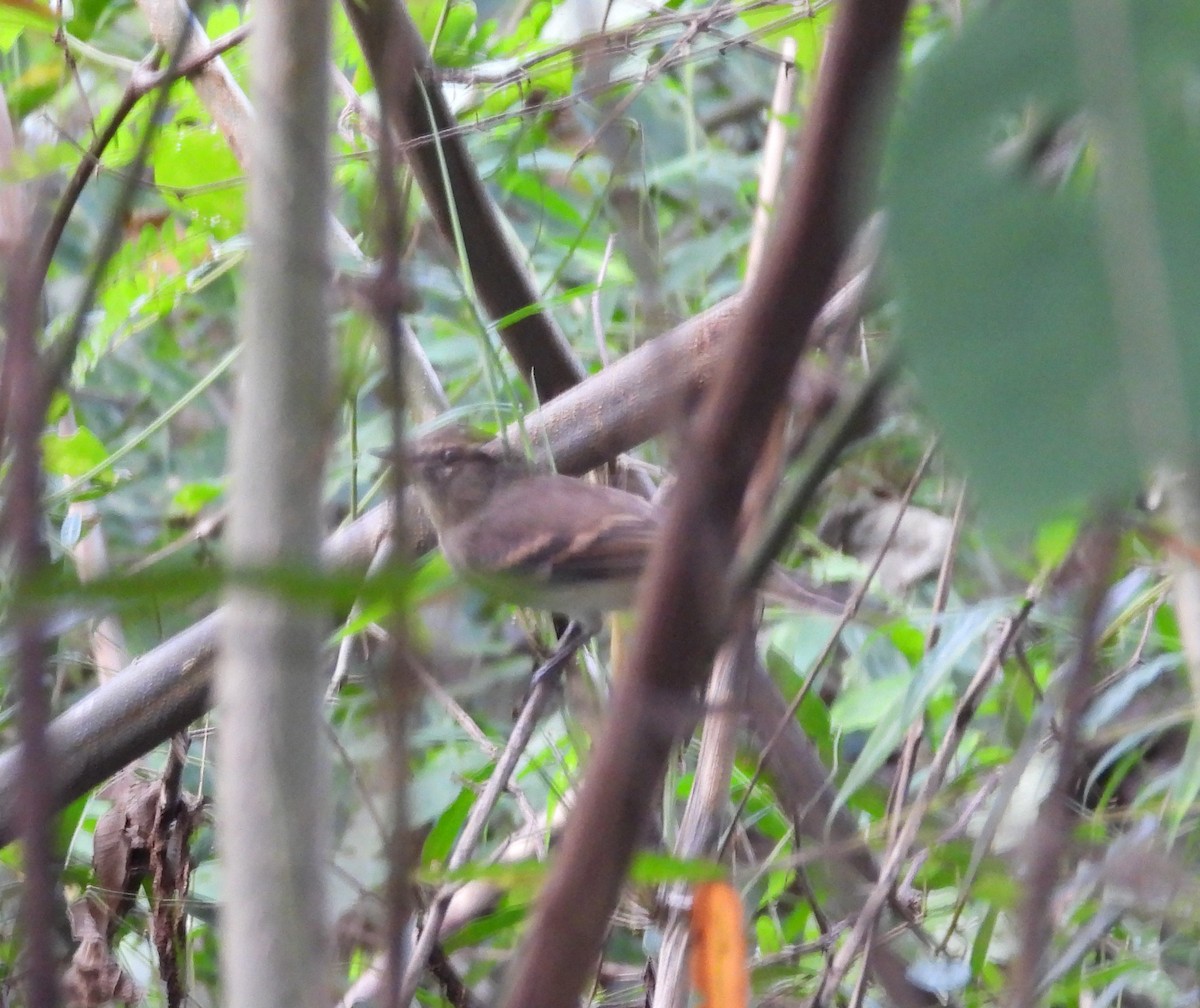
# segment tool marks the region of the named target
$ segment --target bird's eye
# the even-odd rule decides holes
[[[442,449],[439,455],[439,460],[443,466],[451,466],[457,461],[459,454],[458,450],[454,447],[447,447]]]

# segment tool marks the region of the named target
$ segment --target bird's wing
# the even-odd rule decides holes
[[[548,583],[569,583],[596,580],[635,580],[641,573],[659,527],[657,514],[649,503],[629,493],[560,476],[543,476],[524,481],[518,512],[507,494],[499,493],[488,508],[486,523],[490,534],[514,543],[513,549],[495,563],[496,573],[518,573]],[[535,537],[508,533],[510,526],[513,530],[535,528],[539,530]],[[545,493],[531,493],[540,483]]]

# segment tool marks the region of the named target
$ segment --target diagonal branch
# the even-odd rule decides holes
[[[742,309],[742,298],[732,296],[626,356],[526,417],[523,425],[532,446],[549,448],[560,472],[579,475],[660,433],[670,422],[678,402],[692,397],[710,381],[719,349]],[[209,709],[210,672],[222,615],[213,613],[134,660],[122,674],[74,704],[48,727],[48,742],[54,755],[56,771],[55,802],[60,807],[82,796],[124,766],[181,730]],[[390,531],[390,509],[380,505],[326,539],[322,558],[329,567],[365,571]],[[14,839],[19,748],[0,753],[0,847]],[[433,537],[414,510],[406,519],[415,552],[431,549]],[[831,328],[842,324],[842,315],[858,309],[853,299],[832,297],[826,321]]]
[[[210,708],[210,674],[222,617],[217,611],[134,660],[121,674],[92,692],[55,719],[46,732],[56,772],[55,802],[58,807],[71,802],[205,713]],[[731,298],[654,341],[527,417],[524,425],[534,446],[549,446],[561,471],[579,474],[655,435],[667,424],[673,402],[708,380],[722,334],[735,314],[739,303]],[[379,506],[326,539],[322,560],[331,568],[365,570],[390,531],[390,508]],[[14,840],[20,768],[19,747],[0,754],[0,846]],[[406,522],[415,551],[431,548],[433,538],[414,507]],[[672,361],[671,382],[658,381],[662,359]]]
[[[778,233],[751,287],[737,333],[722,361],[716,385],[704,403],[682,460],[675,502],[643,585],[641,630],[586,777],[559,856],[526,937],[505,1004],[525,1008],[547,1008],[576,1002],[594,965],[637,838],[675,744],[729,621],[730,599],[724,588],[736,545],[738,519],[746,486],[808,334],[831,285],[874,175],[868,152],[874,138],[872,114],[894,66],[906,6],[905,0],[850,0],[841,7],[828,47],[811,116]]]
[[[470,280],[491,318],[497,322],[540,301],[532,278],[519,262],[501,226],[500,215],[485,190],[446,101],[428,53],[405,6],[397,0],[349,1],[343,5],[376,82],[396,80],[399,92],[396,101],[389,103],[390,125],[397,134],[440,231],[453,247],[461,244]],[[499,333],[521,373],[533,385],[539,401],[545,402],[582,380],[584,373],[562,334],[545,312],[539,310],[500,328]]]

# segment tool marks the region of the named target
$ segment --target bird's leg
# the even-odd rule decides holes
[[[530,692],[544,682],[551,682],[561,674],[566,665],[575,654],[596,632],[594,627],[583,621],[572,618],[558,640],[555,650],[550,656],[533,674],[530,684]]]

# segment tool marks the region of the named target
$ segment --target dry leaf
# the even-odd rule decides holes
[[[741,901],[737,892],[728,882],[704,882],[697,884],[694,893],[690,927],[690,961],[692,986],[699,997],[700,1008],[745,1008],[748,1002],[747,953]]]

